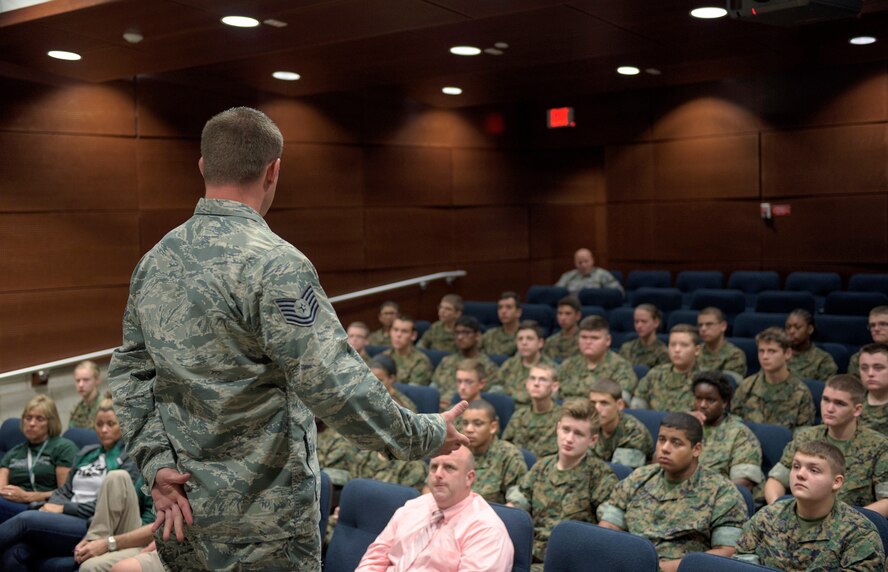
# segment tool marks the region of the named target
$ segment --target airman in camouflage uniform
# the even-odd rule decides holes
[[[675,371],[674,366],[670,363],[652,368],[639,382],[632,403],[632,408],[651,409],[661,411],[692,411],[694,403],[694,398],[691,390],[692,378],[699,370],[696,366],[685,372]]]
[[[745,379],[738,387],[733,402],[733,410],[735,414],[747,421],[785,426],[790,429],[812,425],[815,419],[815,409],[812,395],[806,385],[792,373],[785,381],[778,383],[770,383],[766,381],[764,372],[760,372]]]
[[[859,375],[867,391],[867,396],[864,401],[862,414],[859,419],[860,423],[888,437],[888,344],[875,343],[864,346],[861,350],[862,361]]]
[[[512,356],[517,351],[516,340],[521,314],[520,300],[518,294],[514,292],[505,292],[500,295],[497,305],[498,317],[502,326],[489,329],[485,332],[482,338],[481,350],[488,354]]]
[[[620,349],[619,355],[628,361],[633,365],[643,365],[649,368],[653,368],[660,365],[669,363],[669,358],[668,349],[665,343],[656,338],[650,346],[644,343],[639,337],[623,344]]]
[[[421,351],[411,346],[405,355],[399,354],[394,348],[384,351],[383,354],[392,358],[395,362],[397,366],[397,383],[428,386],[431,382],[433,373],[433,368],[430,359]]]
[[[435,321],[423,335],[416,347],[449,352],[456,352],[457,350],[452,329],[448,331],[442,321]]]
[[[379,329],[370,333],[368,339],[369,344],[376,345],[391,345],[390,329],[395,319],[399,313],[399,307],[397,303],[392,301],[386,301],[382,303],[378,316],[378,319],[382,327]]]
[[[801,379],[814,379],[825,381],[830,377],[837,373],[838,367],[830,354],[813,345],[808,350],[803,352],[794,349],[791,357],[787,364],[790,371]]]
[[[476,477],[473,490],[488,501],[502,504],[506,503],[506,493],[511,487],[516,486],[528,470],[522,454],[518,448],[511,443],[494,437],[486,452],[474,452]]]
[[[620,413],[620,421],[612,434],[607,437],[600,430],[598,440],[592,449],[594,455],[603,461],[618,463],[632,468],[636,468],[645,464],[650,458],[654,448],[652,436],[646,427],[631,414]]]
[[[83,400],[79,401],[75,407],[71,415],[68,428],[78,428],[93,429],[95,425],[95,419],[98,408],[101,401],[98,391],[96,396],[91,403],[87,403]]]
[[[760,444],[754,433],[739,418],[727,413],[717,426],[704,425],[704,445],[699,461],[700,465],[716,471],[734,481],[741,479],[747,479],[757,485],[765,479],[761,469],[762,459],[762,453]]]
[[[734,372],[744,377],[747,372],[746,354],[736,346],[725,340],[725,333],[728,325],[724,313],[717,307],[706,307],[699,312],[697,320],[699,337],[703,340],[702,350],[697,359],[698,366],[702,371],[713,370]]]
[[[561,398],[566,399],[579,397],[587,398],[590,386],[598,379],[611,379],[619,383],[623,390],[625,399],[631,396],[639,382],[630,363],[609,349],[603,359],[594,368],[590,368],[588,361],[583,355],[574,356],[561,364],[558,373]]]
[[[485,391],[489,391],[493,387],[500,384],[500,380],[498,366],[486,354],[478,353],[473,358],[468,358],[462,352],[444,357],[435,369],[432,382],[438,387],[442,401],[450,402],[457,393],[456,384],[456,374],[459,363],[467,359],[473,359],[479,362],[485,372]]]
[[[485,353],[489,354],[513,356],[517,350],[516,341],[516,334],[509,334],[504,331],[502,327],[493,327],[484,332],[482,339],[482,348]]]
[[[557,452],[556,433],[556,424],[560,417],[560,409],[553,401],[549,409],[537,412],[533,407],[522,407],[514,412],[503,434],[503,439],[531,452],[538,458],[551,455]]]
[[[571,335],[567,335],[562,331],[558,331],[547,338],[543,350],[543,354],[547,357],[554,360],[565,360],[571,358],[579,353],[578,344],[578,330]]]
[[[282,137],[272,122],[258,111],[238,107],[215,116],[203,130],[201,167],[208,190],[191,219],[169,233],[141,259],[133,275],[123,325],[123,344],[113,354],[108,376],[129,454],[139,464],[160,515],[173,519],[174,507],[189,503],[194,516],[182,542],[156,540],[161,560],[179,570],[260,569],[319,570],[321,565],[318,526],[319,472],[314,414],[354,443],[400,458],[421,458],[454,442],[447,434],[452,415],[413,415],[398,407],[346,340],[346,335],[318,280],[313,266],[301,252],[270,231],[262,217],[271,205],[279,174]],[[187,498],[181,477],[189,472]]]
[[[512,397],[516,405],[516,409],[525,407],[530,404],[530,397],[525,386],[531,367],[523,363],[523,358],[519,355],[515,355],[505,361],[499,370],[499,378],[506,391],[506,393]],[[557,365],[552,359],[540,355],[538,361],[533,365],[546,364],[557,368]]]
[[[101,371],[95,362],[87,360],[78,364],[73,371],[77,392],[81,397],[71,415],[68,428],[81,428],[93,430],[95,425],[95,419],[101,400]]]

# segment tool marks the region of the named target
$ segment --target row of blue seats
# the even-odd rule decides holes
[[[26,441],[26,437],[21,430],[21,419],[16,417],[5,419],[0,428],[0,457],[15,446]],[[73,442],[80,448],[88,445],[99,444],[98,437],[94,429],[70,428],[61,435]]]

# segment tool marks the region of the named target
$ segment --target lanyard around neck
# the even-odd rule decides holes
[[[35,478],[34,469],[33,468],[39,460],[44,450],[48,443],[49,439],[48,437],[43,443],[38,452],[35,459],[32,462],[32,456],[30,446],[28,447],[27,454],[27,464],[29,476],[32,487],[32,491],[36,491]]]

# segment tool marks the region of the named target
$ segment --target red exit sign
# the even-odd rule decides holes
[[[574,120],[574,109],[571,107],[563,107],[559,108],[552,108],[547,111],[547,125],[549,129],[568,127],[574,127],[576,124]]]

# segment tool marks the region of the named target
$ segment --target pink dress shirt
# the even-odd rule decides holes
[[[510,572],[513,564],[514,549],[504,524],[485,500],[472,491],[469,497],[444,511],[444,523],[433,535],[427,547],[418,555],[410,569],[415,571],[444,572]],[[368,548],[355,572],[391,572],[405,551],[404,541],[409,541],[414,534],[431,521],[433,512],[438,509],[432,494],[426,494],[409,501],[395,513],[385,529]]]

